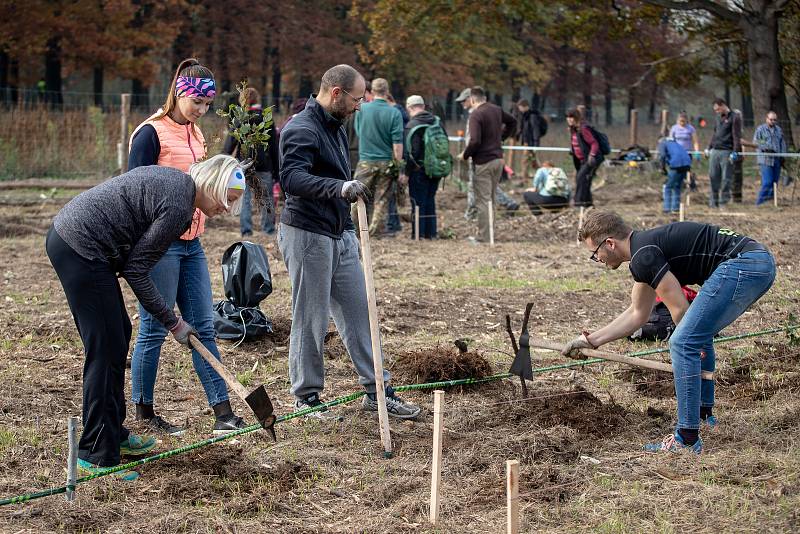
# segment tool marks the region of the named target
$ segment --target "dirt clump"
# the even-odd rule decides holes
[[[437,346],[433,348],[398,354],[391,369],[392,373],[404,383],[422,383],[444,381],[471,378],[483,378],[493,373],[490,363],[480,354],[474,351],[462,352],[453,348]]]
[[[662,399],[674,398],[674,384],[673,377],[668,373],[653,370],[636,368],[624,371],[621,375],[621,379],[627,381],[633,386],[635,391],[651,398]]]

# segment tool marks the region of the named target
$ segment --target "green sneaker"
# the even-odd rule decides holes
[[[120,454],[123,456],[144,456],[156,447],[156,440],[151,436],[141,436],[131,433],[130,433],[128,438],[120,443]]]
[[[104,467],[96,465],[81,459],[78,459],[77,465],[80,473],[84,475],[99,474],[104,472],[111,468],[107,467]],[[138,479],[139,473],[135,471],[123,470],[114,473],[110,476],[126,481],[134,481]]]

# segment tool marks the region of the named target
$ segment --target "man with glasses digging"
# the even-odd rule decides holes
[[[677,327],[669,340],[678,410],[677,428],[661,442],[644,445],[647,452],[672,452],[689,451],[700,454],[702,447],[699,431],[702,422],[712,429],[718,423],[712,413],[714,402],[714,380],[701,380],[701,371],[713,371],[715,367],[714,336],[737,318],[770,289],[775,277],[775,265],[773,257],[765,246],[752,239],[725,228],[693,222],[678,222],[643,231],[633,231],[616,212],[598,210],[589,212],[578,237],[591,252],[590,259],[616,269],[626,261],[634,279],[630,306],[607,325],[593,332],[584,332],[563,347],[562,355],[583,359],[580,349],[594,349],[609,342],[629,336],[647,322],[657,296],[666,305]],[[681,286],[692,284],[703,286],[690,307]]]
[[[280,180],[286,199],[278,235],[278,245],[286,265],[292,288],[292,324],[289,348],[290,391],[296,397],[296,409],[314,408],[322,404],[320,394],[324,387],[324,340],[331,316],[359,375],[359,383],[367,390],[362,407],[367,411],[378,411],[365,282],[353,223],[350,216],[350,204],[369,197],[367,187],[359,180],[352,180],[348,155],[348,142],[343,125],[345,119],[358,110],[366,92],[365,79],[350,65],[337,65],[323,74],[319,95],[312,95],[303,111],[294,116],[281,133],[280,140],[281,163]],[[397,397],[391,387],[386,387],[386,403],[389,416],[412,419],[419,414],[420,408]],[[308,415],[320,419],[339,419],[319,410]],[[389,373],[384,370],[384,383],[389,384]]]

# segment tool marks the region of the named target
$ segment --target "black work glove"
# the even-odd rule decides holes
[[[365,202],[368,202],[370,196],[368,188],[361,182],[357,180],[345,181],[341,190],[341,197],[352,203],[356,202],[359,197]]]
[[[197,331],[189,324],[179,317],[178,322],[173,328],[169,329],[175,340],[184,345],[190,346],[189,337],[191,335],[198,336]]]

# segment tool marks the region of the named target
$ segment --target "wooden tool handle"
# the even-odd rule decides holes
[[[378,408],[379,428],[385,456],[389,457],[392,453],[391,436],[386,405],[383,375],[383,366],[380,339],[376,297],[375,293],[370,244],[368,219],[365,202],[359,197],[357,203],[357,208],[365,285],[367,299],[373,361]]]
[[[592,349],[581,349],[581,353],[587,356],[626,364],[639,367],[673,373],[672,365],[666,363],[626,356],[609,352]],[[559,351],[563,348],[563,344],[542,339],[531,337],[528,343],[532,346]],[[713,372],[702,371],[702,379],[713,380]]]
[[[189,340],[191,345],[203,358],[223,379],[230,388],[243,400],[247,399],[248,393],[244,386],[240,383],[232,373],[226,369],[223,365],[202,343],[196,336],[190,333]]]

